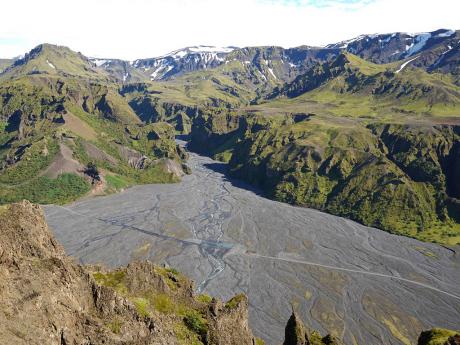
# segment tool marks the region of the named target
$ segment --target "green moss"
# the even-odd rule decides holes
[[[178,282],[181,278],[180,274],[176,269],[172,268],[165,268],[157,267],[155,270],[165,278],[165,281],[172,290],[176,290],[178,286],[177,287]]]
[[[118,292],[123,294],[127,294],[127,289],[125,283],[125,279],[126,273],[120,270],[106,273],[98,272],[93,273],[94,278],[98,284],[103,286],[113,288]]]
[[[156,294],[152,296],[152,303],[154,308],[161,313],[166,314],[171,314],[175,313],[176,309],[176,306],[169,296],[169,295],[161,293],[162,294]]]
[[[206,335],[208,330],[207,323],[206,319],[198,312],[194,310],[189,310],[191,311],[188,311],[183,320],[185,325],[192,331],[204,338],[205,334]]]
[[[354,121],[348,122],[332,118],[327,121],[319,116],[295,123],[284,116],[273,117],[268,124],[255,116],[245,119],[252,129],[245,132],[235,146],[229,164],[231,174],[263,188],[267,195],[281,201],[319,209],[397,234],[424,240],[454,245],[460,241],[460,231],[457,208],[451,204],[447,195],[450,189],[458,188],[458,183],[453,182],[452,176],[458,167],[449,162],[449,150],[460,142],[460,138],[454,127],[435,128],[429,125],[424,126],[376,123],[363,125]],[[438,147],[446,148],[442,153]]]
[[[310,344],[315,345],[323,345],[323,343],[322,338],[320,333],[316,331],[312,331],[309,335],[308,337],[310,342]]]
[[[179,322],[181,323],[176,323],[174,327],[174,331],[180,345],[203,345],[203,342],[201,341],[201,337],[197,334],[189,329],[183,322]]]
[[[144,317],[149,317],[150,315],[148,311],[149,306],[149,302],[147,299],[140,297],[136,297],[132,299],[137,311],[139,314],[140,315]]]
[[[438,328],[434,328],[434,329],[427,331],[422,332],[422,333],[419,338],[418,343],[420,345],[443,345],[447,344],[449,337],[452,337],[456,335],[460,335],[460,331],[455,331],[444,329]]]
[[[239,294],[230,299],[225,305],[226,308],[233,309],[237,308],[241,301],[242,301],[247,298],[246,297],[244,294]]]
[[[199,302],[203,303],[208,304],[212,301],[212,297],[206,294],[201,294],[196,297],[196,298]]]
[[[265,345],[265,341],[260,338],[257,338],[256,336],[255,341],[255,345]]]

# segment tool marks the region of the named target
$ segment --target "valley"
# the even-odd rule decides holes
[[[48,223],[68,253],[83,263],[103,263],[115,268],[135,260],[147,259],[176,268],[196,281],[197,291],[212,294],[225,299],[243,291],[249,297],[250,324],[256,335],[266,340],[268,345],[282,342],[283,327],[293,304],[307,321],[307,326],[341,338],[348,344],[359,343],[403,344],[415,343],[420,331],[433,325],[455,329],[460,311],[460,289],[457,283],[460,279],[458,248],[448,248],[390,234],[311,209],[296,207],[266,199],[244,182],[228,177],[225,164],[191,153],[188,163],[193,172],[176,184],[136,186],[118,194],[86,200],[63,206],[49,206],[45,208]]]
[[[161,56],[130,61],[113,58],[92,58],[65,46],[43,43],[17,58],[0,60],[0,207],[1,222],[0,262],[7,292],[2,298],[6,312],[0,315],[10,325],[0,331],[27,344],[38,327],[41,340],[51,334],[63,345],[89,337],[99,343],[224,345],[263,344],[251,332],[271,345],[281,344],[286,323],[285,345],[326,344],[410,344],[431,345],[430,337],[456,342],[455,331],[438,330],[434,327],[458,329],[460,299],[460,31],[443,29],[413,34],[402,32],[366,35],[322,46],[259,46],[241,47],[189,46]],[[18,310],[34,324],[26,333],[13,316]],[[57,291],[61,303],[56,314],[47,314],[55,299],[51,291]],[[57,240],[50,234],[39,203],[44,207],[47,221]],[[47,319],[46,332],[36,325]],[[77,266],[66,254],[80,261]]]

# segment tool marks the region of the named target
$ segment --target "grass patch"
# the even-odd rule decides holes
[[[197,301],[201,302],[202,303],[208,304],[212,301],[212,297],[206,294],[201,294],[196,297]]]
[[[176,306],[169,296],[166,294],[157,294],[152,297],[153,307],[158,311],[161,313],[166,314],[170,314],[175,313],[176,309]]]
[[[135,306],[137,311],[141,316],[145,317],[149,317],[150,315],[148,311],[149,303],[150,302],[146,299],[141,297],[137,297],[133,299],[133,302]]]
[[[117,191],[128,187],[131,184],[124,177],[117,175],[106,175],[105,178],[109,189]]]
[[[120,320],[114,320],[106,325],[114,334],[120,334],[121,332],[121,328],[123,324]]]
[[[177,283],[180,277],[180,272],[173,268],[161,268],[157,267],[156,269],[158,273],[164,277],[166,282],[170,289],[175,290],[177,289]]]
[[[75,200],[90,191],[90,185],[84,178],[74,174],[67,173],[58,176],[58,178],[53,179],[43,176],[31,180],[23,184],[15,186],[4,186],[0,191],[0,203],[11,203],[26,199],[34,203],[45,204],[64,204]]]
[[[188,311],[183,320],[185,325],[192,331],[197,334],[203,337],[207,334],[208,329],[207,322],[200,313],[194,310],[189,310],[191,311]]]
[[[177,323],[174,328],[174,331],[178,341],[180,345],[203,345],[203,343],[200,338],[199,335],[191,331],[185,324],[181,322],[182,323]]]
[[[247,297],[243,294],[240,294],[233,297],[233,298],[228,301],[225,305],[226,308],[233,309],[237,308],[241,301],[245,299]]]
[[[98,284],[103,286],[112,288],[118,292],[123,294],[127,294],[127,289],[125,283],[125,279],[126,273],[123,271],[117,271],[113,272],[106,273],[98,272],[92,273],[94,278]]]

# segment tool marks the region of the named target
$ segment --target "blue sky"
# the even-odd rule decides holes
[[[232,0],[39,0],[16,0],[2,2],[2,19],[0,23],[0,57],[10,57],[19,55],[44,42],[65,45],[86,55],[98,57],[116,57],[130,60],[138,58],[157,56],[182,47],[194,45],[236,46],[275,45],[290,47],[301,45],[323,45],[368,33],[382,33],[399,31],[412,32],[430,31],[440,28],[460,29],[458,15],[460,8],[460,0]]]

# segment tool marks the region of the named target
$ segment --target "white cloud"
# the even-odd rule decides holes
[[[2,19],[0,23],[0,57],[7,57],[21,54],[38,44],[44,42],[66,45],[87,55],[101,57],[116,57],[128,59],[157,56],[178,48],[200,44],[224,46],[277,45],[288,47],[303,45],[321,45],[346,39],[365,33],[404,31],[415,32],[446,28],[459,29],[458,18],[460,11],[460,2],[456,0],[425,1],[421,0],[376,0],[370,4],[365,0],[351,6],[345,6],[341,0],[327,1],[329,6],[315,5],[309,1],[301,0],[288,4],[289,0],[99,0],[21,0],[2,3]]]

